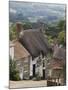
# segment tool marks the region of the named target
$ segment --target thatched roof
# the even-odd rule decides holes
[[[66,53],[64,48],[60,47],[58,47],[58,46],[54,48],[53,58],[60,59],[61,60],[65,60],[66,58]]]
[[[47,40],[44,36],[42,32],[38,30],[31,29],[29,30],[25,30],[23,31],[24,33],[22,37],[20,38],[20,42],[21,42],[23,46],[24,44],[24,46],[30,53],[33,57],[34,57],[38,56],[41,51],[44,52],[42,53],[46,55],[49,49],[49,46]]]
[[[25,49],[23,45],[21,45],[21,44],[18,40],[14,40],[16,41],[13,41],[14,47],[14,56],[15,60],[16,60],[22,59],[23,61],[23,58],[30,56],[30,53]]]
[[[57,46],[55,46],[54,49],[53,57],[50,61],[50,66],[49,67],[53,69],[62,69],[64,64],[65,64],[66,58],[66,56],[65,49],[61,47]]]
[[[63,60],[53,59],[50,61],[50,68],[55,69],[62,69],[63,68],[63,64],[64,64]]]

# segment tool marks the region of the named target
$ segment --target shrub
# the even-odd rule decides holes
[[[39,80],[37,81],[41,80],[41,76],[38,74],[36,74],[36,80]]]
[[[16,81],[20,80],[18,72],[15,76],[14,74],[14,78]]]
[[[20,80],[19,73],[19,72],[16,68],[16,62],[15,61],[10,59],[10,66],[9,67],[10,71],[9,69],[10,73],[9,71],[10,76],[10,80],[17,80],[15,81]]]

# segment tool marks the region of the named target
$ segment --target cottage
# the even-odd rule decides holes
[[[10,45],[10,55],[13,61],[14,60],[15,60],[17,65],[17,70],[18,68],[19,72],[20,79],[29,79],[30,74],[29,76],[30,73],[27,71],[30,70],[30,66],[29,68],[30,64],[29,66],[30,63],[29,63],[32,57],[31,56],[29,52],[25,49],[23,45],[22,46],[18,40],[15,40],[11,42]],[[26,77],[26,75],[27,75],[27,76]]]
[[[65,76],[64,76],[64,72],[66,71],[63,71],[64,67],[66,61],[64,60],[66,60],[65,55],[66,57],[65,53],[65,49],[64,48],[59,46],[56,44],[54,47],[53,57],[51,61],[50,59],[50,66],[49,64],[50,69],[49,67],[49,73],[50,71],[49,77],[53,78],[56,82],[61,83],[61,85],[65,85],[64,84],[63,80],[62,82],[63,78],[66,79],[63,77],[67,77]]]
[[[18,61],[17,62],[17,66],[21,65],[19,66],[22,68],[18,69],[21,71],[20,75],[21,79],[28,79],[34,77],[36,77],[37,73],[41,78],[45,79],[46,77],[45,73],[46,71],[46,66],[45,62],[46,60],[46,56],[50,48],[48,44],[48,42],[46,38],[45,39],[44,35],[41,30],[37,29],[37,30],[35,29],[23,30],[22,25],[19,23],[16,24],[17,30],[16,28],[17,32],[17,36],[18,34],[17,39],[19,41],[14,42],[15,45],[13,46],[15,47],[14,52],[14,60]],[[11,50],[10,51],[11,53]]]

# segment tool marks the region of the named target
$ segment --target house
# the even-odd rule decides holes
[[[44,35],[42,31],[43,30],[35,29],[23,30],[22,24],[20,23],[16,23],[17,37],[17,41],[15,41],[13,42],[14,46],[14,51],[12,53],[14,52],[14,60],[16,60],[17,64],[17,66],[20,66],[19,72],[20,70],[20,75],[21,79],[29,79],[33,77],[37,77],[35,76],[38,75],[42,78],[45,79],[46,77],[45,73],[46,71],[46,63],[45,65],[47,53],[49,52],[50,48],[49,44],[48,43],[47,39]],[[11,53],[11,48],[10,51]]]
[[[49,70],[49,74],[50,72],[49,77],[53,79],[59,84],[64,85],[64,79],[63,81],[64,77],[67,77],[65,76],[64,76],[64,72],[66,71],[63,71],[66,61],[66,55],[65,48],[62,47],[56,44],[54,47],[53,57],[51,61],[50,59],[50,65],[48,66]]]
[[[28,79],[29,78],[29,75],[31,73],[27,72],[29,70],[31,69],[29,68],[29,63],[32,57],[31,56],[30,53],[24,47],[23,45],[21,45],[21,43],[18,40],[15,40],[10,43],[10,56],[11,56],[12,60],[15,60],[16,61],[17,69],[19,70],[19,76],[20,76],[20,79]],[[26,74],[26,73],[28,73]],[[28,75],[26,76],[26,75]]]

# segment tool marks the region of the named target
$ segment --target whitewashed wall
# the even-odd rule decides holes
[[[43,65],[41,64],[38,70],[37,63],[37,59],[38,61],[39,57],[36,57],[33,61],[31,57],[30,62],[30,76],[33,76],[33,64],[35,64],[36,65],[35,72],[36,74],[38,71],[39,70],[39,72],[42,78],[43,74]]]
[[[12,61],[14,58],[14,46],[11,46],[10,49],[10,54]]]
[[[36,57],[33,61],[31,56],[30,61],[30,76],[33,76],[33,64],[36,64],[37,62],[38,57]]]
[[[32,62],[33,64],[32,58],[31,56],[30,59],[30,76],[34,75],[33,74],[33,69]]]

